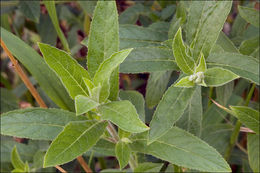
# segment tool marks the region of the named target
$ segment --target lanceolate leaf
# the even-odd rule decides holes
[[[242,6],[238,6],[239,13],[241,16],[243,18],[248,22],[253,25],[259,28],[259,10],[257,10],[255,9]]]
[[[25,66],[38,82],[41,87],[50,98],[59,106],[64,109],[72,110],[72,112],[74,108],[72,99],[69,96],[61,82],[57,76],[48,66],[44,61],[42,57],[32,48],[17,37],[11,33],[2,28],[1,29],[1,38],[5,43],[7,47],[16,58]]]
[[[115,153],[116,151],[116,156],[119,162],[120,168],[121,169],[123,169],[128,163],[130,158],[131,150],[128,145],[129,144],[121,141],[120,141],[116,144]]]
[[[224,23],[230,11],[232,5],[232,1],[193,1],[190,7],[190,11],[188,16],[186,29],[188,27],[187,34],[187,39],[190,44],[192,42],[191,46],[194,50],[193,57],[197,60],[200,53],[202,51],[206,59],[209,54],[211,49],[215,43],[221,30],[222,30]]]
[[[191,88],[183,88],[175,87],[173,84],[166,92],[157,107],[150,125],[149,141],[150,143],[154,141],[161,136],[172,127],[175,122],[180,118],[187,106],[192,96],[195,89],[195,87]]]
[[[78,95],[88,95],[88,89],[83,80],[83,77],[89,79],[90,79],[90,77],[88,73],[83,67],[79,65],[75,59],[65,52],[54,47],[47,45],[48,44],[39,43],[39,47],[47,63],[56,73],[60,78],[70,95],[73,99]]]
[[[249,128],[258,134],[259,134],[260,131],[259,130],[260,119],[259,118],[259,111],[257,111],[251,108],[243,106],[230,106],[232,111],[233,111],[235,116],[244,124]]]
[[[247,138],[247,142],[248,154],[249,162],[250,166],[255,173],[259,172],[260,170],[260,164],[259,166],[260,158],[260,154],[259,149],[260,145],[259,142],[259,138],[260,136],[255,134],[246,134],[248,135]]]
[[[173,86],[178,87],[190,88],[195,86],[195,83],[194,82],[189,80],[189,76],[187,76],[182,78]]]
[[[220,86],[225,84],[233,80],[238,78],[240,76],[238,76],[232,72],[228,70],[222,68],[216,67],[215,68],[211,68],[207,70],[204,74],[205,77],[204,80],[207,86]]]
[[[98,109],[100,112],[102,119],[107,120],[109,120],[118,126],[122,129],[126,131],[134,133],[138,133],[149,130],[149,127],[148,127],[140,120],[138,115],[134,106],[131,102],[125,100],[123,101],[116,101],[105,104],[100,106]]]
[[[187,74],[193,74],[195,69],[195,64],[193,60],[187,53],[186,48],[183,42],[182,37],[182,31],[180,27],[176,34],[173,41],[172,47],[174,56],[177,64],[182,71]]]
[[[197,66],[195,71],[196,73],[199,72],[205,72],[207,69],[206,61],[204,57],[203,53],[201,53],[200,58],[200,60],[198,66]]]
[[[107,123],[103,121],[99,122],[91,121],[84,121],[82,122],[70,122],[51,144],[45,156],[44,163],[44,167],[48,167],[66,163],[72,160],[78,156],[79,156],[88,150],[97,143],[97,142],[101,136],[104,132],[107,125]]]
[[[19,169],[24,170],[25,165],[24,163],[21,159],[17,150],[16,146],[14,146],[14,147],[11,154],[11,158],[12,164],[15,169]]]
[[[221,67],[225,69],[227,69],[240,76],[254,82],[254,83],[259,84],[259,61],[249,56],[233,53],[219,53],[217,54],[212,54],[208,57],[207,61],[210,63],[206,63],[210,66]]]
[[[4,135],[13,136],[22,138],[26,138],[38,140],[53,140],[63,129],[66,124],[71,121],[78,121],[84,119],[83,117],[76,118],[75,114],[71,112],[66,111],[59,109],[53,109],[33,108],[24,109],[16,110],[5,113],[1,115],[1,134]]]
[[[75,97],[75,105],[76,115],[82,115],[80,114],[86,113],[91,110],[99,106],[99,103],[95,101],[88,97],[81,95],[79,95]]]
[[[149,145],[146,144],[146,136],[144,135],[139,138],[131,139],[134,142],[130,144],[132,151],[136,151],[149,154],[176,165],[181,166],[187,168],[198,170],[206,172],[232,172],[228,164],[216,150],[200,139],[187,132],[176,127],[173,127],[170,129],[159,138]]]

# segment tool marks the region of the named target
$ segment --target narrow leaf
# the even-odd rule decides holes
[[[22,138],[26,138],[38,140],[53,140],[63,129],[66,124],[71,121],[78,121],[84,119],[83,117],[76,117],[74,113],[66,111],[59,109],[53,109],[33,108],[24,109],[16,110],[5,113],[1,115],[1,134],[4,135],[13,136]]]
[[[211,68],[207,70],[204,74],[205,77],[204,80],[207,86],[220,86],[225,84],[235,79],[239,78],[239,76],[228,70],[222,68],[216,67],[215,68]]]
[[[260,145],[259,142],[259,138],[260,136],[255,134],[247,134],[247,142],[248,154],[249,162],[250,166],[255,173],[259,172],[260,170],[260,163],[259,165],[260,160],[259,157],[260,159],[260,154],[259,149]]]
[[[196,68],[195,73],[200,72],[205,72],[207,69],[206,61],[204,57],[203,53],[201,53],[200,58],[200,60],[198,66]]]
[[[128,163],[130,158],[131,150],[127,143],[120,141],[116,144],[115,153],[116,151],[116,156],[119,162],[120,167],[121,171]]]
[[[99,103],[95,101],[88,97],[81,95],[79,95],[75,97],[75,105],[76,115],[80,115],[86,113],[95,108],[99,106]]]
[[[191,57],[187,54],[186,48],[183,42],[182,37],[182,31],[180,27],[179,29],[175,35],[173,41],[172,47],[174,56],[177,64],[182,71],[187,74],[193,74],[195,69],[195,64]]]
[[[183,88],[175,87],[173,84],[165,93],[162,99],[158,105],[154,114],[151,122],[150,125],[151,130],[149,132],[149,141],[150,143],[154,141],[161,136],[172,127],[175,122],[180,118],[187,106],[195,90],[195,87],[191,88]]]
[[[259,111],[257,111],[251,108],[243,106],[230,106],[231,110],[233,111],[235,116],[244,124],[249,128],[258,134],[259,134],[259,126],[260,122],[259,117]]]
[[[100,106],[98,109],[100,112],[102,119],[107,120],[109,120],[118,126],[122,129],[129,132],[135,133],[139,133],[150,129],[140,120],[135,108],[133,104],[131,104],[131,102],[125,100],[123,101],[116,101],[105,104]]]
[[[68,162],[79,156],[88,150],[97,143],[97,142],[101,136],[104,132],[107,125],[107,123],[103,121],[99,122],[91,121],[86,121],[82,122],[70,122],[51,144],[45,156],[44,161],[44,167],[48,167],[63,164]]]
[[[12,164],[15,169],[19,169],[24,170],[25,165],[24,163],[21,159],[17,150],[16,146],[15,145],[12,151],[11,158],[11,160]]]
[[[241,16],[243,18],[249,23],[259,28],[259,10],[255,10],[257,9],[242,6],[238,6],[239,13]]]
[[[48,44],[38,43],[39,47],[47,63],[56,73],[60,78],[70,95],[73,99],[78,95],[88,95],[88,89],[83,80],[83,77],[90,79],[88,72],[80,65],[79,65],[75,59],[65,52],[54,47],[47,45]]]

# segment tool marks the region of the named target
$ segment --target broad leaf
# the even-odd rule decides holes
[[[212,54],[208,57],[207,61],[210,63],[206,63],[210,66],[221,67],[227,69],[240,76],[243,78],[245,78],[257,84],[259,84],[259,62],[255,59],[249,56],[233,53],[220,53],[216,54]]]
[[[130,144],[132,151],[135,151],[149,154],[176,165],[205,172],[232,172],[228,164],[216,150],[200,139],[185,131],[176,127],[172,127],[159,138],[149,145],[146,144],[146,136],[142,134],[142,136],[131,139],[134,142]]]
[[[245,55],[249,55],[254,56],[254,52],[255,54],[258,50],[259,52],[259,43],[260,37],[258,36],[256,37],[254,37],[249,39],[242,42],[239,48],[240,53],[244,54]],[[259,54],[258,57],[259,59]]]
[[[44,163],[44,167],[48,167],[66,163],[72,160],[78,156],[79,156],[88,150],[93,146],[96,144],[99,139],[103,134],[107,125],[107,123],[103,121],[99,122],[91,121],[84,121],[82,122],[70,122],[51,144],[45,156]]]
[[[235,116],[244,124],[249,128],[258,134],[259,134],[259,126],[260,122],[259,117],[259,111],[257,111],[251,108],[243,106],[230,106],[231,110],[233,111]]]
[[[156,72],[150,73],[147,83],[145,96],[146,102],[146,103],[148,106],[148,107],[152,108],[158,104],[166,89],[170,79],[172,72],[173,71],[160,71]]]
[[[24,170],[25,165],[23,161],[21,159],[17,150],[16,146],[15,145],[12,151],[11,158],[12,164],[15,169],[19,169]]]
[[[122,129],[129,132],[135,133],[139,133],[150,129],[140,120],[138,115],[134,106],[131,102],[125,100],[123,101],[116,101],[105,104],[98,107],[98,112],[99,110],[102,118],[102,119],[107,120],[109,120],[118,126]]]
[[[82,66],[77,63],[77,61],[68,54],[65,52],[54,47],[47,45],[48,44],[39,43],[39,47],[47,63],[56,73],[60,78],[70,95],[74,100],[77,95],[88,95],[88,89],[83,80],[83,77],[89,79],[90,77],[88,73]]]
[[[190,6],[190,9],[187,20],[187,39],[189,43],[193,49],[193,56],[196,61],[201,51],[205,56],[207,58],[212,48],[216,42],[219,34],[222,29],[228,15],[230,11],[232,5],[232,1],[193,1]]]
[[[95,108],[99,106],[99,103],[95,101],[88,97],[81,95],[79,95],[75,97],[75,105],[76,115],[80,115],[86,113]]]
[[[195,62],[193,60],[187,53],[186,47],[183,42],[182,37],[182,31],[180,27],[174,37],[172,47],[174,56],[177,64],[182,71],[187,74],[193,74],[195,69]]]
[[[84,119],[83,117],[76,118],[75,114],[71,112],[66,111],[59,109],[53,109],[33,108],[24,109],[16,110],[5,113],[1,115],[1,134],[4,135],[13,136],[23,138],[28,138],[38,140],[53,140],[63,129],[66,124],[71,121],[78,121]]]
[[[149,134],[149,140],[150,144],[152,142],[161,136],[172,127],[175,122],[180,118],[187,106],[192,96],[195,89],[195,87],[191,88],[183,88],[175,87],[173,84],[165,93],[162,99],[159,103],[153,116],[153,118],[150,124],[151,131],[150,129]]]
[[[61,82],[57,76],[48,66],[44,61],[42,57],[32,48],[17,37],[11,33],[2,28],[1,29],[1,38],[5,43],[7,47],[11,52],[26,68],[34,77],[41,87],[50,98],[59,106],[64,109],[72,110],[72,112],[74,108],[73,105],[74,105],[72,100],[69,96]]]
[[[131,150],[129,147],[128,143],[122,142],[124,141],[119,141],[116,145],[115,150],[116,156],[119,162],[120,167],[121,171],[128,163],[130,158]]]
[[[220,86],[225,84],[233,80],[238,78],[239,76],[228,70],[222,68],[216,67],[215,68],[211,68],[207,70],[204,74],[205,77],[204,80],[207,86]]]
[[[242,6],[238,6],[239,13],[241,16],[243,18],[249,23],[259,28],[259,10],[253,9],[255,8],[250,8]]]
[[[150,72],[157,71],[174,70],[178,69],[178,67],[175,62],[173,56],[172,51],[173,50],[159,47],[145,47],[143,48],[135,48],[129,55],[126,59],[120,66],[120,72],[123,73],[137,73]]]
[[[259,138],[260,136],[255,134],[247,134],[247,143],[248,155],[250,167],[252,168],[255,173],[259,172],[260,170],[260,163],[259,165],[260,160],[259,157],[260,159],[260,154],[259,149],[260,145],[259,142]]]
[[[142,163],[138,164],[138,166],[134,169],[134,173],[140,173],[140,172],[144,173],[159,172],[160,172],[161,169],[163,165],[163,163],[159,163],[145,162],[147,163]]]
[[[182,78],[173,86],[178,87],[190,88],[195,86],[195,83],[194,82],[189,80],[190,76],[187,76]]]
[[[19,10],[21,10],[26,17],[32,20],[37,23],[39,22],[40,12],[41,12],[40,9],[40,2],[38,1],[20,1],[19,4]]]
[[[227,52],[235,53],[239,53],[238,49],[236,48],[234,44],[227,36],[224,32],[220,32],[219,36],[216,43],[219,45]]]
[[[45,0],[43,1],[46,8],[51,19],[55,29],[61,41],[64,48],[67,52],[70,52],[69,46],[67,41],[59,25],[59,23],[56,11],[55,5],[55,1],[51,1]]]

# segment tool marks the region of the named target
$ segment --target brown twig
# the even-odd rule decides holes
[[[6,46],[3,40],[0,37],[1,45],[2,47],[7,54],[13,64],[15,69],[22,80],[33,96],[37,102],[40,106],[40,107],[47,108],[47,107],[43,100],[40,96],[39,94],[32,84],[29,80],[27,76],[22,69],[15,58],[13,56],[9,50]],[[83,168],[87,173],[92,173],[91,169],[89,168],[87,164],[82,157],[83,156],[79,156],[77,159]],[[63,173],[67,173],[64,169],[57,165],[58,166],[55,166],[59,171]]]

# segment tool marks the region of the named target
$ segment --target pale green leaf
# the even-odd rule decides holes
[[[112,169],[103,169],[105,170],[101,170],[100,173],[127,173],[127,171],[126,170]]]
[[[24,109],[16,110],[5,113],[1,115],[1,134],[4,135],[13,136],[23,138],[28,138],[38,140],[53,140],[63,129],[66,124],[71,121],[78,121],[85,118],[81,117],[76,117],[74,113],[59,109],[55,109],[33,108]]]
[[[47,63],[56,73],[60,78],[70,95],[73,99],[78,95],[88,95],[88,89],[84,82],[83,77],[90,79],[90,77],[88,73],[82,66],[77,63],[77,61],[68,54],[65,52],[49,45],[41,43],[38,43],[39,47]]]
[[[170,49],[159,47],[144,47],[140,48],[140,47],[134,49],[120,66],[120,72],[123,73],[137,73],[150,72],[157,71],[174,70],[178,69],[178,67],[175,62],[173,56],[172,50]]]
[[[249,23],[259,28],[259,10],[252,8],[242,6],[238,6],[238,9],[239,13],[241,16],[243,18]]]
[[[200,72],[205,72],[207,69],[206,61],[204,57],[203,53],[201,53],[199,63],[197,67],[196,68],[195,73]]]
[[[205,142],[189,133],[183,130],[176,127],[172,127],[159,138],[152,143],[147,146],[146,141],[147,140],[145,135],[132,139],[133,143],[130,144],[132,150],[135,151],[149,154],[161,159],[169,162],[176,165],[191,169],[198,170],[205,172],[232,172],[228,164],[216,150]]]
[[[75,97],[75,105],[76,115],[80,115],[86,113],[95,108],[99,106],[99,103],[95,101],[88,97],[81,95],[79,95]]]
[[[229,39],[225,33],[221,31],[219,35],[216,43],[222,47],[226,52],[237,53],[239,53],[238,49],[235,46],[233,42]]]
[[[259,138],[260,136],[255,134],[247,134],[247,143],[248,155],[250,167],[252,168],[255,173],[260,172],[260,154],[259,149],[260,145],[259,142]]]
[[[235,79],[239,78],[239,76],[228,70],[222,68],[216,67],[208,69],[207,70],[204,74],[205,77],[204,80],[207,86],[220,86],[225,84]]]
[[[81,155],[88,150],[97,143],[97,142],[103,134],[106,128],[107,124],[107,123],[103,121],[99,122],[91,121],[85,121],[81,122],[70,122],[51,144],[45,156],[44,161],[44,167],[48,167],[66,163],[72,160]]]
[[[11,52],[26,68],[34,77],[41,87],[50,98],[59,106],[64,109],[72,110],[73,111],[74,110],[73,101],[69,96],[61,82],[57,76],[48,66],[44,61],[42,57],[31,47],[17,37],[11,33],[2,28],[1,29],[1,38],[5,43],[7,47]]]
[[[172,47],[174,56],[177,64],[182,71],[187,74],[193,74],[195,69],[195,62],[193,60],[187,53],[186,47],[183,42],[182,37],[182,31],[180,27],[174,37]]]
[[[235,116],[244,124],[249,128],[258,134],[259,134],[259,126],[260,122],[259,117],[259,111],[257,111],[251,108],[243,106],[230,106],[231,110],[233,111]]]
[[[212,48],[216,42],[219,34],[222,29],[228,15],[230,11],[232,5],[232,1],[192,1],[190,6],[190,10],[188,15],[186,29],[187,27],[187,39],[189,43],[193,49],[193,57],[196,61],[201,51],[204,55],[206,59],[207,58]]]
[[[16,147],[15,145],[12,151],[11,158],[11,160],[12,164],[15,169],[19,169],[24,170],[25,164],[21,159]]]
[[[58,17],[57,17],[55,5],[55,1],[43,0],[45,1],[43,1],[46,8],[51,19],[55,29],[61,41],[64,48],[67,52],[70,52],[69,46],[67,41],[59,25]]]
[[[187,76],[182,78],[173,86],[178,87],[190,88],[195,86],[195,83],[194,82],[189,80],[189,76]]]
[[[100,112],[101,116],[101,118],[105,120],[109,120],[118,126],[122,129],[129,132],[135,133],[139,133],[150,129],[140,120],[138,115],[134,106],[131,102],[125,100],[123,101],[116,101],[105,104],[98,107],[98,111]]]
[[[147,83],[145,97],[146,103],[148,106],[148,107],[152,108],[158,104],[166,89],[170,79],[172,72],[173,71],[157,71],[159,72],[154,72],[150,73]]]
[[[163,163],[159,163],[145,162],[147,163],[142,163],[138,164],[138,166],[134,169],[134,173],[140,173],[140,172],[144,173],[159,172],[160,172],[161,169],[163,165]]]
[[[145,122],[145,102],[142,94],[138,92],[133,90],[134,91],[126,91],[120,90],[119,95],[120,99],[123,100],[128,100],[134,105],[136,109],[140,119],[144,122]]]
[[[91,91],[94,87],[94,85],[92,81],[87,78],[84,78],[83,76],[83,80],[88,89],[88,91],[91,95]]]
[[[119,162],[120,167],[121,171],[128,163],[130,158],[131,152],[131,150],[128,144],[122,141],[118,141],[120,142],[117,142],[115,149],[116,156]]]
[[[240,53],[244,54],[245,55],[252,55],[258,51],[259,51],[259,43],[260,37],[258,36],[256,37],[254,37],[247,40],[244,40],[241,44],[239,48]],[[259,59],[259,55],[258,53],[258,57]]]
[[[92,16],[93,13],[96,5],[97,3],[97,1],[77,1],[80,5],[81,8],[87,13]]]
[[[165,93],[162,99],[159,103],[153,116],[151,123],[150,122],[149,141],[150,143],[154,141],[168,131],[173,125],[181,116],[188,105],[189,102],[195,90],[195,87],[191,88],[185,88],[175,87],[173,84]]]
[[[210,63],[206,63],[210,66],[221,67],[225,69],[229,70],[238,75],[249,80],[255,82],[253,83],[259,84],[259,63],[256,59],[249,56],[239,54],[235,53],[229,53],[225,52],[225,53],[212,54],[208,57],[207,61]]]

